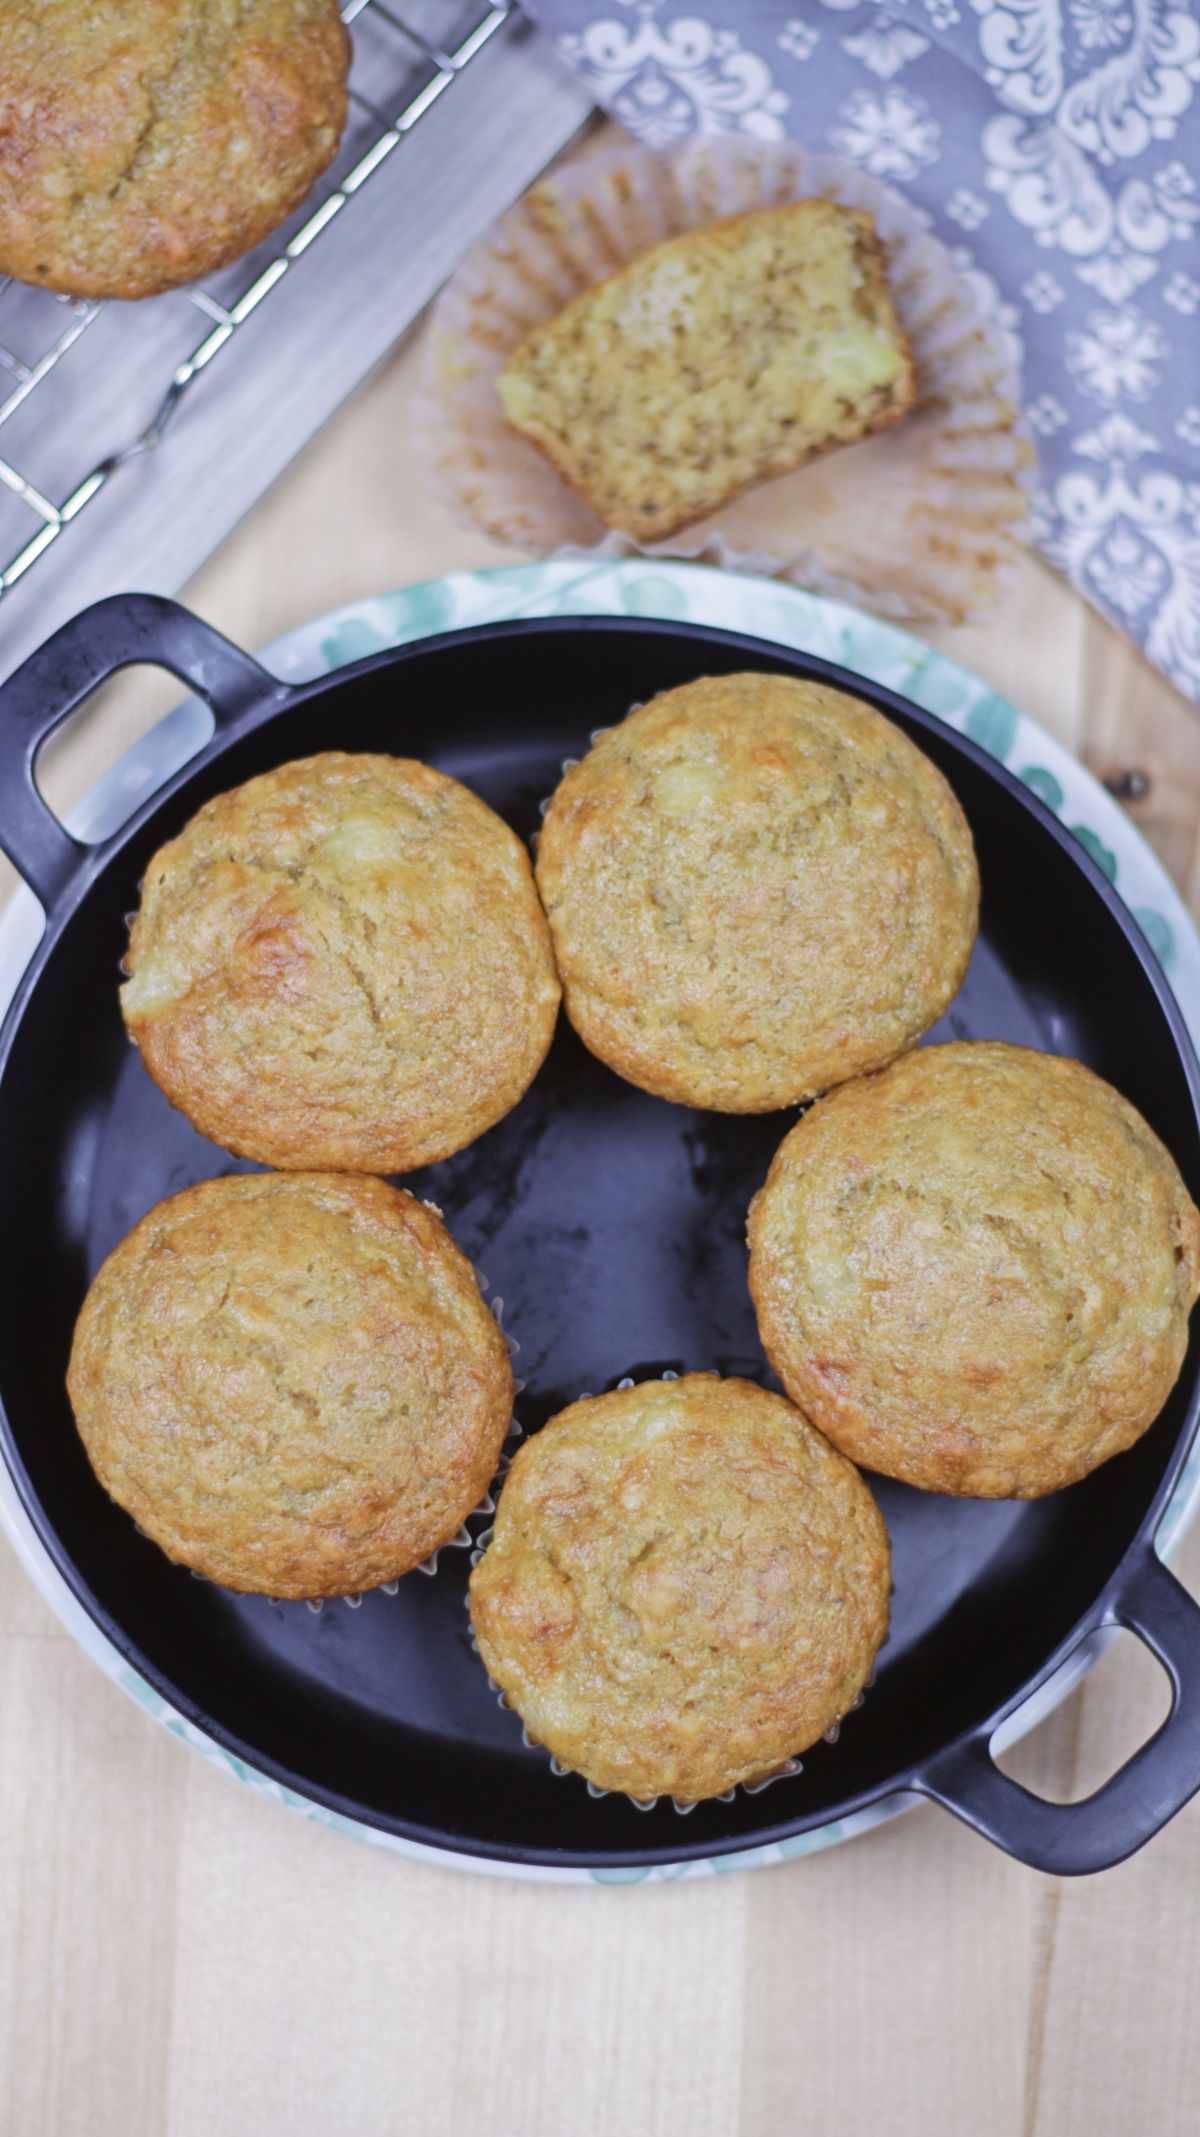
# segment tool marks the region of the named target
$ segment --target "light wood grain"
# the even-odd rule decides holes
[[[523,1886],[410,1864],[314,1827],[237,1787],[167,1738],[80,1655],[0,1546],[0,2130],[20,2137],[239,2137],[247,2131],[314,2137],[410,2132],[426,2137],[808,2137],[1128,2137],[1143,2130],[1179,2137],[1200,2127],[1200,1806],[1193,1806],[1133,1863],[1089,1883],[1055,1883],[1015,1865],[930,1808],[849,1846],[782,1868],[679,1886],[585,1890]],[[310,451],[191,590],[198,610],[249,646],[341,601],[501,554],[423,498],[405,422],[417,351],[411,346]],[[1200,912],[1200,718],[1057,579],[1029,558],[1001,612],[985,627],[933,634],[1108,775],[1136,766],[1152,778],[1136,816]],[[1093,1680],[1007,1760],[1012,1771],[1057,1796],[1092,1786],[1155,1713],[1156,1684],[1128,1651],[1116,1651]],[[170,701],[160,679],[133,678],[54,750],[47,781],[63,806]],[[1200,1589],[1200,1533],[1184,1549],[1182,1576]]]

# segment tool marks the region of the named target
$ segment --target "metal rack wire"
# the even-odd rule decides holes
[[[129,307],[56,295],[0,278],[0,482],[21,511],[0,516],[0,556],[16,537],[18,544],[0,573],[0,600],[62,535],[123,464],[157,447],[186,393],[353,200],[515,11],[509,0],[345,0],[341,16],[357,30],[349,90],[350,114],[339,157],[300,211],[247,259],[200,284]],[[38,450],[55,432],[51,380],[61,395],[88,390],[80,366],[101,315],[122,314],[106,360],[144,350],[146,316],[157,314],[155,342],[167,307],[171,307],[171,341],[183,336],[183,352],[162,371],[166,385],[145,424],[89,467],[33,471]],[[196,340],[195,313],[205,322]]]

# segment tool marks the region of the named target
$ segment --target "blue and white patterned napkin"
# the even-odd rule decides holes
[[[1187,694],[1200,700],[1200,26],[1196,11],[1157,0],[888,0],[695,0],[703,15],[667,0],[525,0],[595,97],[640,141],[665,148],[698,131],[825,146],[903,191],[925,215],[1022,361],[1024,409],[1037,436],[1042,485],[1035,507],[1035,535],[1046,555]]]

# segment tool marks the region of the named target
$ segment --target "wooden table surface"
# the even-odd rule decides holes
[[[219,2137],[253,2131],[299,2137],[610,2137],[866,2137],[1128,2137],[1200,2130],[1200,1800],[1131,1863],[1091,1881],[1054,1882],[1014,1864],[936,1809],[923,1808],[853,1843],[792,1865],[674,1886],[562,1889],[467,1876],[393,1858],[303,1821],[233,1783],[163,1733],[79,1653],[0,1542],[0,2129],[9,2137]],[[411,344],[309,452],[190,591],[197,610],[249,647],[343,601],[457,567],[500,561],[500,552],[428,503],[412,460],[406,413],[418,350]],[[1104,777],[1133,766],[1150,776],[1137,819],[1200,914],[1200,716],[1047,570],[1032,560],[988,626],[931,635],[1049,727]],[[1058,1798],[1087,1793],[1153,1725],[1165,1707],[1162,1672],[1124,1635],[1078,1693],[1005,1762],[1021,1778]],[[48,755],[47,786],[59,806],[77,794],[169,701],[160,683],[134,678],[83,715]],[[1200,1528],[1178,1560],[1182,1577],[1200,1591]]]

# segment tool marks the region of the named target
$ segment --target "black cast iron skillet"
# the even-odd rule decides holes
[[[719,1854],[787,1838],[900,1792],[935,1798],[1013,1854],[1047,1870],[1081,1873],[1116,1862],[1149,1838],[1200,1786],[1200,1611],[1156,1557],[1151,1540],[1192,1436],[1200,1400],[1197,1342],[1163,1414],[1139,1445],[1078,1486],[1032,1504],[958,1502],[875,1480],[894,1546],[895,1614],[874,1687],[834,1744],[818,1744],[797,1777],[680,1815],[665,1801],[648,1812],[555,1775],[494,1697],[468,1641],[465,1551],[350,1610],[238,1597],[172,1566],[93,1480],[62,1385],[74,1318],[98,1261],[154,1201],[235,1163],[169,1109],[124,1038],[117,998],[118,962],[148,856],[210,795],[289,758],[334,746],[415,754],[464,779],[527,836],[565,758],[637,700],[700,675],[757,668],[820,677],[853,690],[893,717],[951,777],[975,832],[984,888],[981,934],[962,993],[934,1036],[994,1036],[1076,1054],[1118,1085],[1151,1121],[1200,1195],[1200,1078],[1182,1020],[1147,945],[1083,850],[1022,786],[975,747],[893,693],[821,661],[730,633],[662,622],[555,618],[468,630],[377,656],[320,681],[289,689],[179,606],[135,595],[102,602],[62,630],[0,690],[0,842],[47,909],[46,932],[0,1032],[0,1388],[5,1456],[37,1531],[71,1588],[117,1648],[183,1714],[258,1769],[344,1814],[419,1842],[511,1862],[614,1868]],[[441,1204],[456,1236],[506,1301],[506,1325],[519,1337],[523,1422],[532,1428],[578,1394],[672,1367],[765,1375],[745,1279],[744,1212],[792,1116],[744,1118],[692,1112],[643,1095],[591,1059],[564,1022],[545,1068],[521,1106],[471,1148],[406,1183]],[[76,844],[40,800],[32,777],[38,746],[103,678],[135,661],[162,664],[212,704],[213,738],[116,836],[91,849]],[[1175,1698],[1165,1725],[1093,1798],[1051,1806],[1004,1777],[988,1755],[995,1728],[1096,1627],[1118,1624],[1135,1631],[1165,1665]]]

